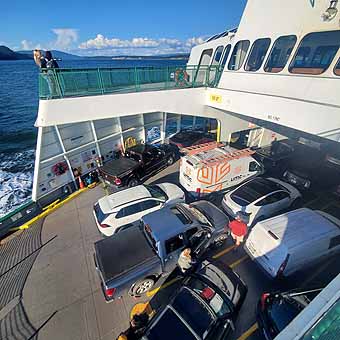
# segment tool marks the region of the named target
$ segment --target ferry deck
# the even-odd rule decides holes
[[[104,188],[100,185],[82,193],[45,218],[38,221],[28,229],[15,234],[2,240],[0,248],[1,257],[0,296],[0,339],[15,339],[19,338],[34,339],[107,340],[116,338],[120,332],[127,329],[131,312],[136,304],[147,302],[157,311],[178,286],[179,282],[172,274],[168,277],[157,282],[155,288],[142,297],[137,299],[125,296],[110,303],[105,302],[100,286],[93,259],[93,243],[101,238],[92,215],[92,207],[96,200],[105,194]],[[218,260],[232,267],[241,277],[248,286],[248,294],[239,314],[231,340],[262,339],[255,320],[255,306],[263,292],[301,287],[305,288],[325,286],[337,273],[340,263],[339,257],[328,258],[326,262],[320,263],[316,269],[300,272],[287,282],[279,284],[271,282],[246,255],[242,249],[237,252],[232,251],[232,242],[229,238],[224,246],[207,254],[208,258],[212,261]],[[340,201],[329,192],[318,192],[305,199],[304,206],[330,212],[339,211]],[[148,180],[150,182],[178,182],[178,162]]]

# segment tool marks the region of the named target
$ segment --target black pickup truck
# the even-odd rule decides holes
[[[164,144],[144,144],[140,145],[137,145],[128,149],[125,153],[123,157],[106,162],[99,170],[100,174],[104,181],[117,187],[121,187],[126,186],[130,187],[135,186],[165,167],[173,164],[176,158],[177,152],[175,146]]]

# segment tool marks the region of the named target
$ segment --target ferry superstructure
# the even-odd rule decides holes
[[[213,133],[218,141],[234,142],[240,139],[247,146],[264,146],[284,137],[301,138],[312,143],[326,143],[337,149],[340,138],[340,99],[339,94],[340,58],[340,18],[338,1],[320,0],[288,0],[284,2],[276,0],[248,0],[238,28],[223,32],[211,37],[204,43],[192,49],[188,63],[185,67],[110,69],[63,69],[47,74],[41,73],[39,78],[40,90],[39,110],[37,119],[38,135],[32,200],[42,207],[77,189],[76,170],[84,175],[97,167],[98,163],[108,161],[117,152],[134,143],[162,142],[183,128],[197,128]]]

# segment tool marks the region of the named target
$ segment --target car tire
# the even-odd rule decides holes
[[[133,187],[138,185],[139,184],[139,180],[137,178],[133,177],[129,179],[128,183],[128,187]]]
[[[174,163],[175,159],[173,155],[172,155],[168,157],[167,162],[167,166],[170,166]]]
[[[146,278],[136,283],[133,287],[131,291],[132,295],[135,296],[140,296],[148,291],[154,286],[155,282],[153,278]]]
[[[215,238],[213,244],[214,247],[217,248],[223,246],[226,241],[228,238],[229,234],[225,233],[222,233],[222,234]]]

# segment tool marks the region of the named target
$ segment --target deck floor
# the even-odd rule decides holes
[[[11,339],[68,340],[111,340],[128,327],[130,311],[136,303],[151,300],[151,305],[156,311],[178,285],[171,276],[166,279],[170,284],[165,288],[160,289],[158,293],[137,300],[127,296],[107,304],[103,297],[93,260],[93,243],[101,238],[92,215],[92,207],[95,201],[105,194],[102,187],[98,186],[83,193],[32,227],[9,239],[0,246],[0,338],[4,340]],[[236,253],[230,250],[231,242],[229,239],[224,247],[208,254],[209,259],[223,261],[237,271],[248,286],[248,295],[239,315],[232,339],[262,339],[255,325],[255,306],[261,293],[268,290],[325,285],[338,273],[339,259],[334,257],[319,265],[315,270],[299,273],[284,285],[276,286],[249,260],[242,249]],[[339,209],[340,203],[336,198],[326,194],[307,199],[305,204],[314,208]],[[148,181],[167,181],[176,183],[178,179],[178,164],[174,164]],[[248,330],[248,337],[239,338]],[[158,286],[165,283],[161,281]]]

